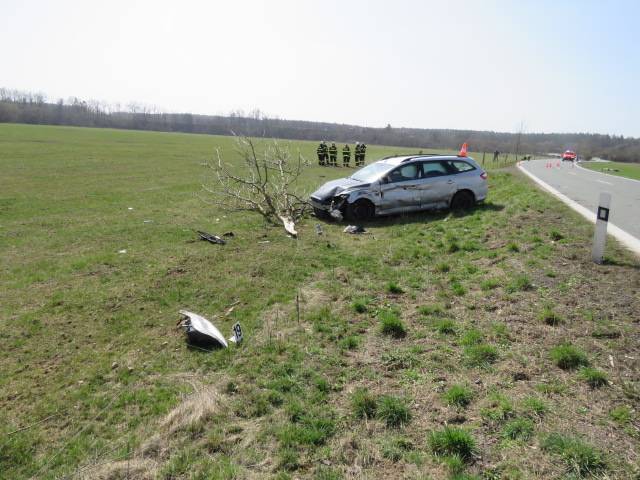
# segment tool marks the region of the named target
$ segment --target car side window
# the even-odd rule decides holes
[[[440,161],[430,161],[422,163],[422,178],[431,178],[450,174],[449,173],[445,165]]]
[[[460,173],[475,170],[474,166],[464,161],[460,160],[454,160],[449,162],[449,164],[454,173]]]
[[[391,171],[388,176],[389,178],[389,182],[393,183],[406,181],[418,179],[420,170],[418,163],[413,163],[407,165],[401,166]]]

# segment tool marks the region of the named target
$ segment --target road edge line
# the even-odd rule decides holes
[[[596,174],[600,174],[612,177],[613,178],[626,180],[640,183],[640,180],[628,178],[623,176],[610,174],[599,171],[592,170],[584,167],[576,163],[576,167],[577,167],[588,172]]]
[[[596,213],[579,204],[537,177],[532,173],[528,171],[521,165],[517,165],[517,168],[540,186],[544,190],[553,195],[593,224],[596,222]],[[637,255],[640,256],[640,240],[610,222],[608,224],[608,233],[615,237],[622,244]]]

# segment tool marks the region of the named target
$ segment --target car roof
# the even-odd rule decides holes
[[[417,154],[413,155],[397,156],[385,157],[379,161],[392,165],[399,165],[410,161],[419,160],[474,160],[469,157],[462,157],[454,155],[430,154]]]

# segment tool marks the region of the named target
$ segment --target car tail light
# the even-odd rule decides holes
[[[487,180],[488,176],[487,172],[485,171],[483,171],[480,176],[483,180]]]

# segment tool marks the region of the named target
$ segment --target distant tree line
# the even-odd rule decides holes
[[[613,135],[582,133],[510,133],[487,131],[438,129],[393,128],[390,124],[383,128],[373,128],[342,124],[288,120],[268,117],[258,110],[250,112],[236,111],[226,115],[196,115],[188,113],[166,113],[154,107],[136,103],[124,105],[82,100],[74,97],[64,100],[50,101],[42,94],[0,88],[0,122],[11,123],[42,124],[80,126],[222,135],[243,135],[318,141],[322,139],[339,142],[349,142],[360,141],[369,144],[380,144],[425,149],[429,148],[456,149],[464,142],[468,142],[470,150],[491,152],[495,151],[525,154],[542,154],[572,149],[585,158],[595,157],[624,162],[640,162],[640,139]]]

